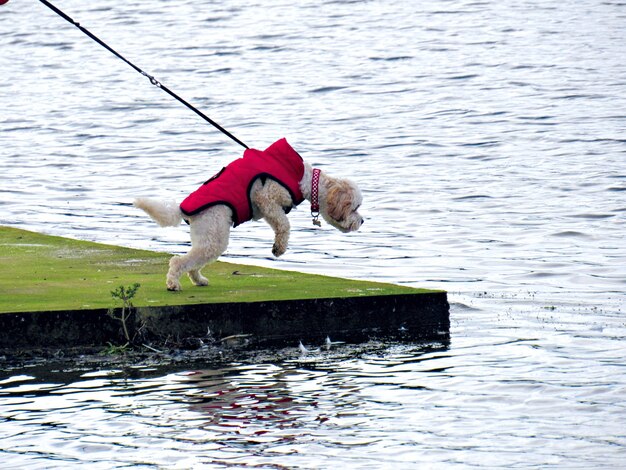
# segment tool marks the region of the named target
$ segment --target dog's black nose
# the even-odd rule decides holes
[[[361,225],[365,224],[364,223],[364,219],[362,217],[361,219]]]

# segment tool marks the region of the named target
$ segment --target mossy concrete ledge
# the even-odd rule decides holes
[[[183,286],[183,292],[171,293],[162,284],[170,255],[44,235],[0,226],[0,349],[73,348],[126,344],[126,336],[120,320],[121,305],[112,298],[111,291],[121,285],[142,284],[133,300],[134,307],[125,323],[127,331],[134,341],[148,344],[197,347],[202,344],[223,344],[232,340],[254,345],[297,345],[299,341],[321,344],[328,336],[334,341],[359,342],[374,338],[434,341],[447,341],[449,334],[449,306],[446,293],[381,283],[358,281],[219,262],[205,269],[211,284],[206,287]]]
[[[196,347],[204,343],[223,343],[224,339],[259,346],[296,346],[298,342],[323,344],[326,338],[354,343],[376,338],[410,340],[444,341],[448,338],[449,326],[447,312],[448,306],[445,293],[414,294],[362,297],[272,301],[263,302],[208,304],[159,307],[139,307],[130,318],[127,327],[136,341],[160,345]],[[26,348],[39,347],[56,348],[105,345],[109,343],[121,345],[126,342],[120,323],[111,317],[106,310],[78,310],[80,311],[26,312],[0,315],[0,348]]]

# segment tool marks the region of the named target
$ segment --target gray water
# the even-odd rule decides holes
[[[288,253],[278,260],[271,258],[272,232],[260,221],[234,229],[225,260],[339,276],[449,290],[452,324],[450,345],[378,345],[358,354],[348,347],[301,356],[297,348],[280,351],[278,360],[183,369],[65,370],[56,366],[5,371],[0,378],[0,460],[3,468],[199,468],[450,468],[455,467],[626,468],[626,323],[624,319],[626,276],[626,2],[597,0],[489,1],[149,1],[57,0],[57,5],[143,68],[254,147],[263,148],[284,135],[311,164],[358,182],[363,189],[365,226],[349,235],[311,225],[307,202],[290,215],[293,230]],[[35,0],[11,1],[0,8],[0,164],[0,224],[77,238],[170,252],[184,252],[188,244],[187,227],[160,229],[129,205],[136,195],[181,199],[243,150]]]

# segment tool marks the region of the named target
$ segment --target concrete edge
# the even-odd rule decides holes
[[[444,341],[449,340],[449,305],[446,292],[390,295],[360,297],[208,304],[160,307],[140,307],[133,311],[126,323],[130,335],[135,342],[193,348],[211,342],[235,341],[247,346],[296,346],[299,341],[320,344],[328,337],[335,341],[355,343],[382,338],[405,340]],[[108,344],[121,345],[126,343],[121,321],[115,319],[104,309],[88,310],[13,313],[0,314],[0,350],[30,350],[40,348],[104,347]],[[113,311],[119,317],[121,309]]]

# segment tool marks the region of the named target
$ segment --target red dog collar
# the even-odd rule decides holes
[[[313,218],[313,224],[318,226],[322,226],[319,220],[319,182],[321,170],[314,167],[312,175],[311,190],[311,214]]]

